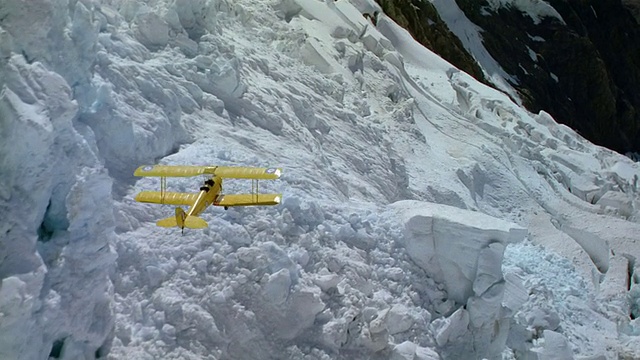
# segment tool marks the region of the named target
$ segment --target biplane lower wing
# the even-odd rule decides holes
[[[135,198],[136,201],[140,202],[161,204],[176,205],[182,205],[189,206],[193,204],[197,198],[199,194],[195,193],[162,192],[158,191],[141,191]]]
[[[220,195],[215,199],[213,204],[219,206],[231,207],[232,206],[240,206],[263,205],[276,205],[280,204],[282,196],[281,194],[229,194],[227,195]]]
[[[223,178],[251,179],[262,180],[260,179],[270,180],[279,178],[282,172],[280,168],[235,167],[217,166],[202,166],[180,165],[144,165],[135,170],[134,175],[141,177],[190,177],[200,175],[212,175],[219,176]]]

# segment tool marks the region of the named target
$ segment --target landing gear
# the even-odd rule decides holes
[[[224,209],[227,210],[228,210],[229,207],[228,206],[224,206]]]

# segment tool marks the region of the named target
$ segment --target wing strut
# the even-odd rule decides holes
[[[252,197],[254,198],[254,202],[258,202],[259,186],[258,180],[256,179],[252,179]]]
[[[166,178],[167,177],[163,176],[161,178],[161,204],[165,204],[166,185]]]

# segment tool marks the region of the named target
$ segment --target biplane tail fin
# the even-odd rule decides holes
[[[186,227],[196,229],[207,228],[208,226],[207,222],[201,218],[194,216],[188,216],[181,207],[177,207],[175,211],[175,216],[169,217],[158,221],[156,224],[161,227],[179,227],[183,229]]]

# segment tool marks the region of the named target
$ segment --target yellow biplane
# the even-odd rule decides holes
[[[197,229],[209,227],[206,221],[197,216],[211,205],[222,206],[226,209],[233,206],[272,205],[280,204],[282,194],[269,194],[259,193],[258,180],[270,180],[279,178],[281,174],[281,168],[227,167],[223,166],[153,165],[142,165],[134,172],[134,176],[145,177],[161,177],[161,191],[143,191],[136,195],[135,200],[139,202],[160,204],[177,205],[174,216],[160,220],[156,224],[162,227],[180,227],[183,232],[185,227]],[[209,175],[198,193],[186,193],[170,192],[166,190],[166,177],[190,177],[199,175]],[[247,179],[252,179],[252,190],[250,194],[222,194],[222,184],[224,178]],[[179,206],[190,206],[186,212]]]

